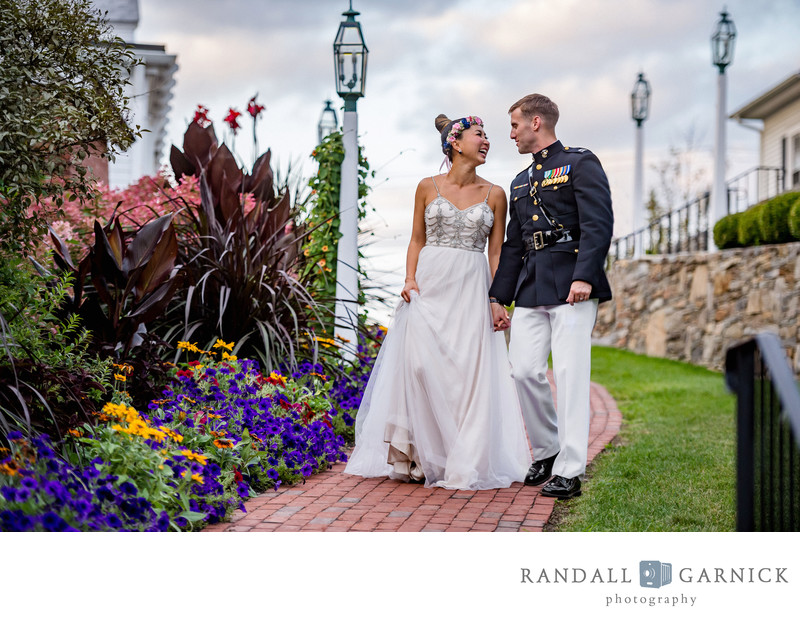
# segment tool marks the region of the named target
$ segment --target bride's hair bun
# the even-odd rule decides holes
[[[437,130],[441,133],[442,131],[448,124],[452,122],[447,116],[443,114],[439,114],[435,119],[435,126]]]

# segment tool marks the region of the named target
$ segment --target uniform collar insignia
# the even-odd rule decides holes
[[[538,152],[534,154],[534,162],[538,163],[562,150],[563,146],[561,142],[557,140],[557,141],[545,148]]]

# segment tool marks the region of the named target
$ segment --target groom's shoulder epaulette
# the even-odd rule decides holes
[[[575,147],[565,146],[563,149],[564,152],[568,153],[587,154],[592,152],[588,149],[580,147]]]

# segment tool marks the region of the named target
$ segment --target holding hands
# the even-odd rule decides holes
[[[510,320],[505,307],[498,303],[490,303],[494,327],[494,331],[504,331],[510,327]]]

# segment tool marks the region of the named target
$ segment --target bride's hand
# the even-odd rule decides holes
[[[401,296],[406,302],[410,302],[411,296],[411,292],[416,291],[418,295],[420,293],[419,289],[415,280],[407,280],[401,292]]]

